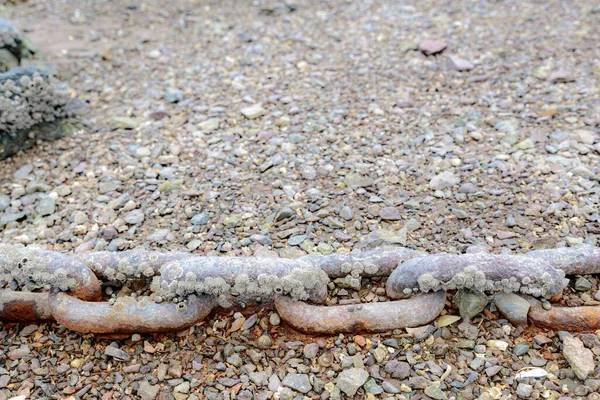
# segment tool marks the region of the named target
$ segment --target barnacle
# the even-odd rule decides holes
[[[0,150],[0,159],[7,158],[27,143],[33,143],[30,135],[36,135],[31,129],[36,126],[55,122],[70,115],[68,104],[71,100],[71,93],[68,87],[59,81],[51,77],[44,70],[33,67],[17,67],[5,73],[0,73]],[[46,138],[51,138],[49,134]]]

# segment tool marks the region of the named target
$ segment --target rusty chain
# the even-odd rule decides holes
[[[141,250],[119,252],[101,252],[70,256],[49,250],[0,244],[0,288],[0,321],[56,321],[73,331],[102,334],[144,333],[177,331],[198,323],[216,309],[237,307],[274,307],[284,321],[297,330],[312,334],[333,334],[343,332],[382,332],[424,325],[438,317],[444,308],[447,290],[466,289],[481,292],[514,292],[534,297],[559,299],[568,282],[567,275],[600,273],[600,248],[586,246],[532,251],[523,255],[497,255],[485,253],[428,255],[420,251],[397,247],[322,256],[310,255],[296,259],[196,256],[185,253],[164,253]],[[528,317],[536,325],[554,329],[592,330],[600,328],[600,306],[543,308],[533,297]],[[393,301],[323,306],[328,296],[328,285],[335,284],[360,290],[362,279],[368,277],[387,277],[386,294]],[[150,283],[150,289],[140,295],[114,297],[102,302],[102,286],[118,286],[130,281]]]

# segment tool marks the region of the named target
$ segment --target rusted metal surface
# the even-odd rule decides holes
[[[19,292],[6,289],[7,290],[0,290],[0,321],[7,322],[24,322],[49,321],[53,319],[48,303],[48,292]]]
[[[431,255],[412,259],[398,266],[392,273],[387,282],[387,295],[392,298],[405,298],[418,291],[438,290],[445,289],[449,290],[467,288],[483,291],[502,291],[530,293],[540,296],[552,297],[558,294],[564,286],[564,277],[562,273],[544,260],[525,256],[511,255],[507,256],[483,253],[454,255],[450,254]]]
[[[178,304],[172,303],[156,303],[146,298],[138,299],[131,297],[121,297],[112,305],[106,302],[87,302],[60,292],[50,294],[49,303],[52,314],[59,323],[72,330],[83,333],[96,333],[100,334],[119,333],[139,333],[170,332],[177,331],[196,324],[210,314],[214,305],[214,300],[209,296],[190,299],[185,309],[180,308]]]
[[[275,301],[276,309],[283,320],[295,329],[304,333],[318,335],[330,335],[340,333],[375,332],[384,332],[402,328],[422,326],[434,320],[443,310],[445,302],[445,292],[441,291],[435,293],[416,296],[407,300],[373,303],[364,303],[352,305],[320,306],[311,305],[301,301],[296,301],[284,296],[276,296]]]
[[[467,288],[487,292],[516,292],[557,299],[565,285],[565,274],[600,273],[600,248],[587,246],[534,251],[523,255],[497,255],[484,253],[456,255],[448,254],[427,255],[419,251],[398,247],[328,255],[310,255],[295,259],[243,257],[210,257],[181,253],[165,253],[143,250],[81,254],[72,256],[42,249],[0,244],[0,286],[37,290],[53,288],[53,294],[0,290],[0,321],[37,321],[55,319],[69,328],[81,332],[116,334],[176,331],[194,324],[214,310],[253,309],[276,307],[283,319],[299,331],[315,334],[333,334],[341,332],[378,332],[426,324],[435,318],[443,308],[446,290]],[[393,302],[323,307],[298,301],[308,299],[313,304],[326,300],[329,278],[343,278],[360,287],[363,277],[388,276],[387,295],[394,299],[407,299]],[[538,305],[531,308],[529,318],[537,325],[554,329],[583,330],[600,329],[600,311],[596,307],[554,308],[548,312]],[[183,300],[180,304],[125,297],[110,300],[115,303],[95,302],[102,298],[100,280],[111,286],[120,286],[133,279],[135,287],[149,283],[151,277],[156,277],[150,288],[157,298]]]
[[[364,272],[362,276],[389,276],[394,269],[400,264],[412,258],[424,256],[427,253],[402,247],[391,247],[361,252],[357,251],[346,253],[338,253],[324,256],[320,255],[310,255],[299,258],[325,271],[330,278],[338,278],[346,275],[342,267],[345,264],[352,264],[373,265],[377,268],[375,273]]]
[[[575,247],[538,250],[530,252],[525,255],[542,259],[556,268],[564,271],[567,275],[586,274],[595,274],[600,273],[600,248],[591,246],[579,246]]]
[[[561,307],[554,306],[548,310],[545,310],[540,302],[534,299],[530,299],[531,306],[528,315],[528,319],[536,326],[553,330],[563,330],[571,332],[591,332],[600,329],[600,306]]]

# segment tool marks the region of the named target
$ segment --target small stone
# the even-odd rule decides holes
[[[442,190],[451,187],[460,183],[460,179],[451,172],[449,171],[444,171],[431,179],[429,183],[430,190]]]
[[[165,96],[165,100],[169,103],[177,103],[183,101],[184,97],[184,93],[180,90],[175,88],[168,88],[166,91]]]
[[[8,208],[9,206],[10,208],[11,201],[10,197],[7,195],[0,195],[0,212],[2,212]]]
[[[136,343],[137,342],[141,341],[142,338],[140,334],[133,334],[131,338],[132,342]]]
[[[479,314],[487,305],[489,301],[488,297],[485,294],[468,290],[459,290],[456,294],[454,298],[454,302],[458,308],[461,317],[466,319],[471,318]]]
[[[435,326],[431,325],[426,325],[424,326],[412,328],[406,328],[406,331],[416,340],[414,341],[420,342],[425,340],[436,330]]]
[[[431,398],[437,400],[445,400],[447,399],[447,395],[443,392],[439,386],[439,385],[432,384],[432,385],[427,386],[424,391],[425,394]]]
[[[592,286],[591,282],[587,279],[583,277],[580,277],[576,279],[575,284],[575,289],[578,291],[587,291],[591,290]]]
[[[342,218],[347,221],[352,220],[353,216],[353,213],[351,208],[347,206],[342,206],[339,213],[340,218]],[[1,212],[1,207],[0,210]]]
[[[131,357],[130,356],[129,354],[111,345],[105,348],[104,354],[113,358],[119,361],[129,361]]]
[[[160,390],[160,385],[151,385],[147,380],[142,380],[137,391],[137,393],[141,400],[155,400]]]
[[[518,396],[524,399],[528,399],[531,398],[531,395],[533,391],[533,387],[530,385],[522,383],[518,383],[520,384],[517,387],[516,392],[517,396]]]
[[[306,166],[301,169],[301,171],[302,177],[307,180],[314,180],[317,176],[317,172],[315,168],[311,166]]]
[[[28,345],[24,344],[22,344],[19,348],[9,351],[7,355],[10,360],[17,360],[29,355],[31,352]]]
[[[528,343],[524,342],[523,342],[514,346],[513,350],[513,354],[514,354],[517,356],[521,356],[527,353],[528,352],[530,347]]]
[[[447,63],[448,67],[451,69],[458,71],[469,71],[473,69],[474,65],[470,62],[461,58],[454,56],[450,55],[452,56],[448,56]]]
[[[350,187],[357,187],[362,188],[370,186],[372,186],[374,183],[373,179],[369,177],[364,177],[360,175],[352,173],[348,174],[347,174],[344,180],[346,185]]]
[[[368,380],[367,381],[363,386],[366,393],[371,393],[369,394],[377,395],[383,393],[384,389],[376,383],[376,381],[372,378]]]
[[[477,192],[476,191],[476,186],[471,183],[464,183],[459,187],[458,192],[459,193],[469,194]]]
[[[280,325],[281,321],[281,320],[280,316],[276,313],[270,314],[269,321],[271,325],[276,326]]]
[[[291,246],[298,246],[304,242],[308,237],[307,235],[295,235],[297,236],[293,236],[288,239],[288,244]]]
[[[258,118],[266,114],[266,110],[259,104],[255,104],[241,109],[240,111],[244,117],[248,119],[253,120]]]
[[[44,196],[42,197],[41,197],[36,208],[36,212],[41,216],[46,216],[54,214],[56,206],[56,202],[52,197],[48,196]]]
[[[571,71],[567,70],[557,70],[550,75],[549,80],[552,83],[563,83],[572,82],[576,80],[576,79],[574,75]]]
[[[357,368],[349,368],[339,373],[337,380],[336,387],[347,395],[350,396],[354,396],[360,387],[366,382],[369,377],[369,374],[366,370]]]
[[[196,126],[202,131],[210,132],[215,131],[219,129],[220,122],[217,118],[212,118],[201,122]]]
[[[401,215],[397,208],[393,207],[385,207],[379,210],[379,217],[383,220],[396,221],[401,219]]]
[[[307,374],[295,374],[291,373],[286,375],[282,382],[283,386],[286,386],[299,392],[306,394],[312,389],[312,385],[310,383],[309,378]]]
[[[311,359],[315,358],[317,356],[319,349],[319,347],[317,343],[309,343],[311,344],[306,344],[304,347],[303,353],[305,358]]]
[[[333,363],[333,356],[330,351],[326,351],[320,356],[319,356],[317,361],[320,366],[326,368],[330,367]]]
[[[511,322],[514,326],[526,326],[528,322],[527,317],[530,306],[530,303],[524,298],[513,293],[497,293],[494,297],[494,302],[499,312]]]
[[[487,347],[490,349],[495,350],[506,351],[508,347],[508,343],[504,341],[498,340],[488,340],[487,343]]]
[[[567,337],[563,337],[563,355],[573,370],[573,371],[579,379],[584,380],[595,370],[594,355],[591,350],[585,348],[581,340],[577,338]]]
[[[128,117],[123,117],[115,116],[110,118],[108,122],[113,128],[118,129],[122,129],[131,130],[135,129],[139,126],[139,122],[135,119]]]
[[[257,340],[257,347],[264,350],[270,348],[273,344],[273,340],[270,336],[266,335],[261,335]]]
[[[140,210],[139,209],[135,209],[128,212],[124,215],[123,220],[127,223],[133,225],[139,224],[143,222],[145,218],[145,217],[144,213]]]
[[[445,42],[437,40],[431,40],[427,39],[420,42],[419,46],[419,50],[423,52],[427,56],[436,54],[440,53],[446,49],[447,45]]]

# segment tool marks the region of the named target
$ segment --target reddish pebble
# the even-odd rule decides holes
[[[432,55],[440,53],[447,48],[447,44],[441,41],[435,40],[423,40],[419,45],[419,50],[423,52],[426,55]]]

